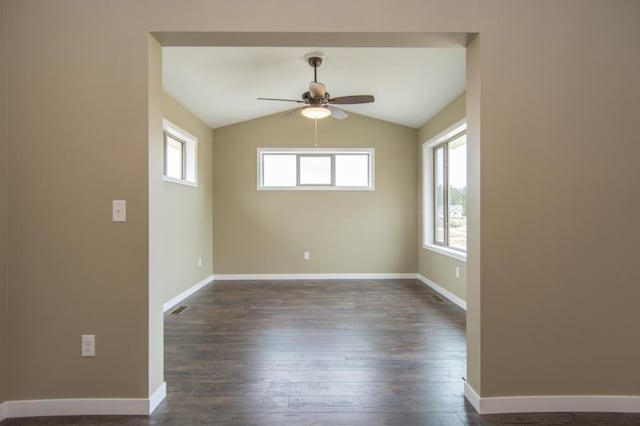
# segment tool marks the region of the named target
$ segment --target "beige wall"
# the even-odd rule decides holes
[[[162,100],[163,113],[165,118],[196,137],[198,141],[198,187],[194,187],[162,181],[162,164],[160,164],[160,175],[155,176],[160,185],[152,200],[151,209],[156,209],[159,215],[158,222],[151,232],[157,232],[155,239],[155,257],[150,261],[164,290],[164,303],[212,274],[212,130],[189,111],[168,95],[164,94]],[[154,156],[163,161],[163,146],[161,140],[153,147],[158,151]],[[198,267],[198,258],[202,258],[202,266]]]
[[[466,301],[466,263],[445,255],[423,248],[424,242],[423,221],[424,217],[423,210],[423,174],[423,144],[456,123],[465,118],[465,94],[463,93],[445,107],[435,116],[418,129],[417,146],[418,168],[419,181],[418,186],[418,221],[419,225],[418,232],[419,239],[418,272],[430,280]],[[456,278],[455,267],[459,268],[460,276]]]
[[[149,244],[148,261],[149,277],[147,303],[148,308],[147,341],[147,378],[148,394],[152,394],[164,381],[164,323],[163,304],[165,300],[165,283],[162,276],[162,267],[158,265],[158,260],[164,249],[161,244],[165,238],[162,228],[164,217],[161,209],[163,190],[163,182],[157,178],[163,174],[163,152],[156,147],[163,137],[162,125],[163,115],[162,60],[162,48],[152,35],[147,35],[147,59],[148,67],[147,71],[148,81],[147,91],[148,113],[148,170],[149,222]]]
[[[258,147],[284,147],[313,148],[314,122],[298,114],[285,118],[274,115],[214,130],[214,267],[217,274],[304,273],[410,273],[416,271],[416,187],[415,130],[353,114],[346,120],[325,119],[318,122],[318,145],[328,148],[375,148],[375,191],[257,191],[256,151]],[[310,251],[310,261],[303,260],[303,251]]]
[[[107,3],[65,3],[5,1],[6,69],[8,79],[10,160],[9,165],[9,286],[10,360],[8,397],[13,400],[82,397],[147,397],[148,202],[147,177],[147,39],[138,24],[120,24],[116,32],[109,16],[127,16]],[[80,334],[96,334],[96,358],[80,358]],[[114,198],[127,200],[127,223],[111,223],[111,202]]]
[[[0,404],[6,400],[7,389],[8,345],[8,276],[8,248],[7,244],[8,220],[8,160],[9,156],[8,147],[6,109],[7,104],[5,78],[4,65],[0,65]],[[5,64],[4,39],[4,3],[0,1],[0,64]]]
[[[625,211],[637,211],[640,200],[625,195],[637,193],[639,147],[635,122],[640,101],[640,58],[638,54],[640,3],[634,0],[581,0],[391,1],[326,2],[323,20],[308,20],[315,5],[292,0],[277,0],[267,8],[257,0],[238,3],[215,0],[86,2],[82,1],[2,0],[6,7],[5,32],[9,106],[9,187],[10,399],[148,395],[149,342],[161,339],[157,329],[149,329],[148,257],[148,31],[259,31],[319,33],[328,32],[480,32],[473,46],[467,91],[471,170],[483,179],[470,192],[470,234],[482,237],[472,241],[467,266],[469,315],[469,382],[482,396],[587,394],[640,395],[640,343],[635,337],[640,314],[636,306],[640,293],[636,251],[640,223],[613,215],[611,206],[625,205]],[[79,359],[79,335],[84,332],[97,333],[98,357]],[[128,199],[128,223],[110,223],[110,200]],[[340,37],[336,44],[349,45],[349,35]],[[47,350],[47,364],[42,360],[42,347]],[[246,14],[255,7],[260,14]]]

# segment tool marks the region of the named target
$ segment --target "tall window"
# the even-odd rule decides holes
[[[165,119],[163,120],[164,142],[164,174],[163,179],[169,182],[182,184],[192,186],[197,186],[197,138],[174,124]]]
[[[459,123],[450,130],[426,143],[423,148],[424,184],[424,243],[425,247],[438,250],[438,246],[449,251],[444,254],[464,256],[467,248],[467,146],[466,123]]]
[[[374,190],[374,149],[325,149],[321,148],[307,149],[292,149],[258,148],[258,189],[303,190],[312,190],[316,189],[327,190]]]

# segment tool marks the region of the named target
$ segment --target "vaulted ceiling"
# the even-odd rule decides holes
[[[344,106],[345,110],[378,119],[416,128],[422,125],[465,89],[465,50],[461,48],[325,48],[275,47],[165,47],[163,51],[163,83],[165,91],[213,128],[220,127],[295,108],[299,104],[284,102],[260,101],[257,97],[299,99],[313,79],[313,70],[304,58],[311,52],[320,52],[323,56],[323,64],[318,69],[318,81],[325,83],[328,92],[334,97],[357,94],[373,94],[376,103]]]

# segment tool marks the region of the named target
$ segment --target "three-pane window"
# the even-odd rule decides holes
[[[258,189],[336,189],[369,190],[374,189],[373,167],[374,163],[374,149],[350,149],[346,150],[326,149],[301,149],[297,150],[283,149],[266,149],[258,148]]]

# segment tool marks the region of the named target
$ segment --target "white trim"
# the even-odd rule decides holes
[[[166,386],[166,382],[163,382],[149,398],[148,414],[152,414],[159,404],[165,399],[167,392]]]
[[[537,412],[603,412],[626,413],[640,413],[640,396],[622,395],[561,395],[539,396],[521,396],[491,397],[483,398],[479,396],[471,386],[465,383],[465,396],[480,414],[516,413]]]
[[[416,279],[416,273],[312,273],[310,274],[223,274],[213,275],[214,281],[227,280],[321,280],[352,279]]]
[[[449,248],[448,247],[440,246],[433,244],[423,244],[423,249],[429,250],[445,256],[447,256],[460,261],[466,262],[467,258],[467,253]]]
[[[257,191],[306,191],[310,190],[315,191],[375,191],[375,148],[273,148],[257,147]],[[263,186],[263,156],[266,154],[289,154],[298,156],[308,154],[324,154],[328,155],[353,154],[367,155],[369,163],[369,184],[366,186],[335,186],[335,166],[332,159],[332,173],[334,174],[331,185],[308,185],[284,186],[280,187],[272,186],[267,187]],[[299,163],[296,164],[297,172],[299,174]],[[298,157],[297,162],[300,162]]]
[[[32,400],[7,401],[0,405],[0,421],[6,418],[57,416],[102,415],[150,415],[166,396],[166,382],[163,382],[155,392],[148,398],[122,398],[68,399]]]
[[[188,289],[179,294],[163,304],[163,312],[166,312],[182,301],[213,281],[215,275],[210,275],[204,279]]]
[[[481,413],[480,408],[480,397],[470,385],[465,380],[464,387],[464,395],[465,397],[478,413]]]
[[[450,301],[466,311],[467,309],[467,305],[466,301],[452,293],[447,290],[446,289],[430,280],[421,274],[417,274],[417,279],[433,289],[434,290],[439,293]]]
[[[281,187],[259,187],[258,190],[261,191],[375,191],[375,186],[365,187],[327,186],[315,186],[307,185],[309,186]]]
[[[70,399],[36,400],[8,401],[4,403],[5,407],[5,418],[56,416],[97,415],[149,415],[149,399],[142,398],[138,399],[108,399]]]
[[[163,175],[163,181],[171,183],[180,184],[182,185],[194,187],[198,187],[197,183],[186,180],[174,178],[169,176]]]

